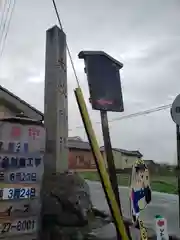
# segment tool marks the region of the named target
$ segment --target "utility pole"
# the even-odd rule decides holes
[[[66,49],[66,35],[59,27],[55,26],[47,30],[46,35],[46,50],[45,73],[45,85],[44,108],[44,123],[46,131],[46,147],[44,163],[44,170],[45,174],[52,172],[65,172],[68,168],[68,149],[67,145],[68,135],[68,111],[67,88]]]

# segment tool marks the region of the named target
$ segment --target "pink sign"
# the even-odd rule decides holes
[[[13,126],[11,132],[11,136],[14,137],[19,137],[21,134],[21,128],[19,127]]]
[[[29,137],[32,137],[34,141],[35,139],[36,141],[36,138],[40,136],[40,130],[34,127],[32,127],[28,129]]]

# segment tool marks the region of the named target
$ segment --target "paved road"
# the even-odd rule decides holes
[[[168,194],[153,192],[152,199],[152,203],[148,206],[144,212],[142,217],[147,225],[152,228],[154,228],[154,224],[153,220],[155,215],[159,214],[163,216],[167,219],[168,223],[168,230],[170,234],[175,234],[179,236],[180,236],[180,230],[178,226],[178,199],[177,195]],[[91,191],[93,204],[98,208],[102,210],[109,211],[108,208],[104,194],[104,193],[99,182],[92,182],[88,181],[89,186]],[[124,216],[128,217],[129,216],[129,211],[128,192],[128,188],[124,187],[120,187],[120,192],[122,208]]]

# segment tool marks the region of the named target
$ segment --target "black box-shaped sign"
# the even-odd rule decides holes
[[[122,93],[121,86],[120,75],[119,71],[123,66],[123,64],[117,61],[105,53],[100,51],[81,51],[78,56],[83,59],[84,59],[85,63],[85,71],[87,75],[88,82],[90,95],[91,104],[93,109],[117,112],[123,112],[124,110]]]

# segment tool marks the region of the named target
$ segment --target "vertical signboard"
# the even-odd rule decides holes
[[[40,196],[41,182],[44,169],[43,159],[45,146],[45,131],[42,123],[29,119],[19,118],[0,119],[0,238],[7,239],[12,238],[12,240],[26,236],[27,239],[32,240],[37,239],[40,209]]]
[[[124,109],[121,84],[119,71],[123,66],[123,64],[119,62],[107,54],[101,51],[81,51],[78,56],[85,60],[85,71],[87,75],[88,84],[89,88],[90,95],[90,99],[93,109],[98,110],[110,111],[115,112],[123,112]]]

